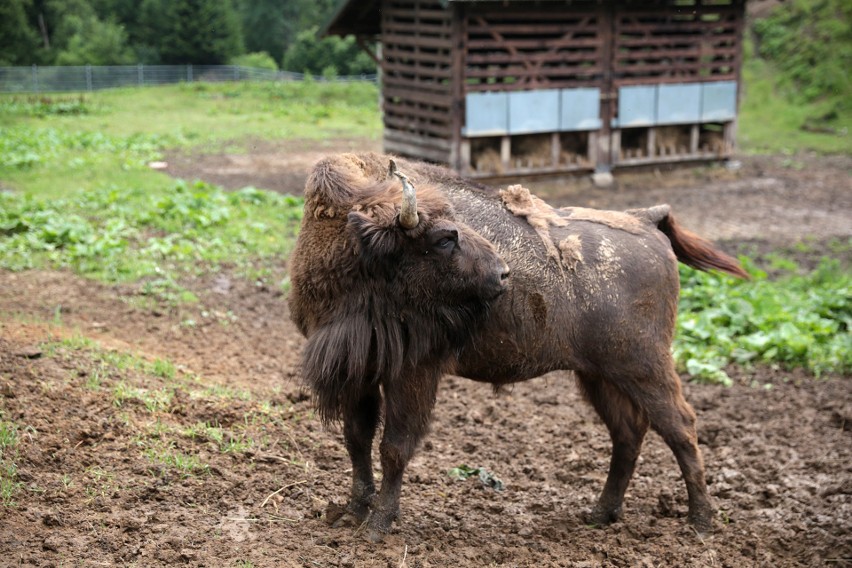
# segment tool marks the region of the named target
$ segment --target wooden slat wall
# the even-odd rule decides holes
[[[443,8],[439,2],[426,0],[384,0],[382,4],[382,66],[383,78],[384,146],[387,151],[445,163],[450,161],[450,141],[453,137],[452,128],[451,42],[452,12]]]
[[[731,80],[737,80],[741,58],[740,31],[744,0],[621,0],[615,7],[613,29],[613,52],[612,71],[616,86],[629,85]]]
[[[594,86],[604,71],[601,55],[601,24],[600,11],[592,4],[571,6],[563,3],[506,3],[468,3],[464,14],[465,92],[503,91]]]

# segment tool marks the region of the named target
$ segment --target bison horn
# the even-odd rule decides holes
[[[399,217],[401,226],[406,229],[413,229],[419,224],[419,217],[417,211],[417,206],[416,193],[415,189],[406,175],[398,171],[395,162],[391,159],[389,167],[389,174],[397,177],[401,180],[403,189],[403,197],[401,209]]]

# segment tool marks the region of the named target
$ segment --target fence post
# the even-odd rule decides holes
[[[238,81],[239,79],[239,67],[237,66],[233,66],[233,79],[234,81]]]
[[[33,64],[32,67],[32,78],[34,90],[37,94],[39,91],[38,72],[37,65]]]
[[[193,82],[193,71],[192,64],[188,64],[187,67],[187,82]]]
[[[87,89],[88,92],[92,92],[93,88],[92,87],[92,72],[91,65],[86,65],[85,69],[85,73]]]
[[[137,68],[138,82],[139,86],[144,86],[144,75],[143,64],[139,63],[137,66]]]

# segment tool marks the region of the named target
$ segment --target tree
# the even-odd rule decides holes
[[[271,55],[276,62],[282,61],[285,49],[296,35],[300,1],[281,2],[280,0],[241,0],[239,8],[246,47],[249,52],[265,52]]]
[[[355,75],[375,72],[375,62],[357,46],[353,37],[341,38],[336,36],[319,39],[316,28],[311,28],[298,34],[295,42],[289,46],[285,54],[282,68],[292,71],[319,74],[327,74],[332,67],[340,75]]]
[[[31,0],[4,0],[0,5],[0,66],[17,65],[25,65],[34,63],[33,56],[39,45],[39,39],[37,33],[30,25],[27,19],[27,9],[31,7]]]
[[[245,52],[239,19],[232,3],[227,0],[144,0],[140,7],[139,22],[140,33],[138,40],[142,49],[156,52],[161,63],[174,64],[187,63],[210,64],[221,64]]]
[[[60,65],[118,65],[134,63],[135,58],[127,43],[127,35],[121,26],[113,22],[103,22],[94,15],[82,17],[75,15],[70,15],[63,22],[63,27],[68,36],[64,49],[57,54],[56,63]]]

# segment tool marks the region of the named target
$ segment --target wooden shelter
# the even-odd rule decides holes
[[[449,165],[464,175],[477,177],[581,171],[608,171],[616,167],[726,158],[732,153],[738,104],[745,0],[344,0],[325,30],[326,34],[355,35],[363,46],[379,45],[376,60],[380,63],[385,151]]]

